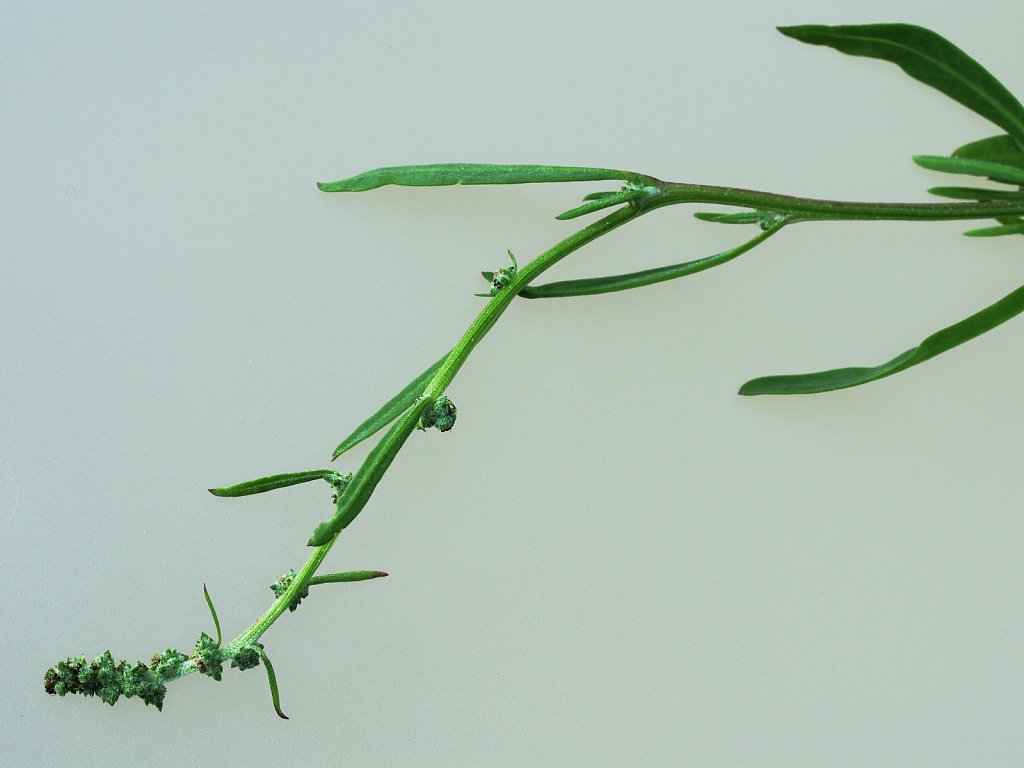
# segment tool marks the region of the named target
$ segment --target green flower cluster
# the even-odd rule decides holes
[[[335,472],[323,478],[333,487],[332,502],[337,503],[338,499],[352,481],[353,477],[353,473],[339,473]]]
[[[222,666],[227,657],[221,649],[220,644],[204,632],[202,632],[196,644],[196,649],[192,657],[195,661],[197,670],[219,682],[222,678]]]
[[[280,598],[294,581],[297,574],[293,569],[288,569],[271,587],[276,597]],[[289,611],[295,611],[303,599],[309,596],[309,591],[308,586],[303,588],[291,602],[289,605]]]
[[[443,432],[451,431],[456,420],[457,412],[456,406],[447,397],[442,395],[435,400],[431,405],[424,410],[420,418],[419,428],[423,430],[434,427]]]
[[[98,697],[107,704],[114,705],[122,696],[126,698],[137,697],[161,711],[166,691],[166,684],[181,677],[194,669],[216,680],[221,680],[223,662],[230,661],[231,667],[245,670],[258,666],[262,657],[263,646],[257,643],[246,644],[229,654],[220,648],[215,640],[204,632],[196,644],[196,649],[191,657],[172,648],[153,656],[149,665],[140,661],[133,665],[124,660],[116,661],[108,650],[90,663],[83,657],[66,659],[47,670],[44,676],[44,690],[51,695],[81,694],[88,697]]]
[[[44,689],[48,694],[61,696],[78,693],[88,697],[96,696],[111,706],[122,696],[127,698],[139,697],[148,705],[161,709],[166,690],[165,682],[180,677],[182,664],[188,662],[188,657],[173,649],[168,649],[165,653],[153,657],[151,667],[142,662],[131,665],[126,661],[115,661],[108,650],[90,663],[84,657],[68,658],[47,670],[44,676]]]

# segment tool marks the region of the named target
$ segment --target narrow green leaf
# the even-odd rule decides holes
[[[604,191],[600,192],[596,192],[585,195],[582,199],[584,201],[598,200],[604,198],[614,195],[618,194],[618,191]]]
[[[776,395],[816,393],[857,386],[892,375],[932,358],[952,348],[971,340],[996,327],[1024,311],[1024,287],[1021,287],[983,310],[926,338],[917,346],[881,365],[873,367],[851,367],[806,374],[761,377],[747,382],[739,390],[740,395]]]
[[[972,229],[964,232],[964,236],[975,237],[989,237],[1018,234],[1024,234],[1024,223],[1015,223],[989,227]]]
[[[759,223],[766,214],[760,211],[744,211],[732,213],[723,213],[702,211],[694,213],[694,217],[700,220],[714,223],[735,224],[744,224]]]
[[[626,189],[619,192],[593,199],[581,205],[562,213],[555,217],[558,220],[569,220],[619,204],[628,203],[645,195],[644,190]]]
[[[321,546],[327,543],[358,516],[404,443],[415,428],[423,411],[432,402],[427,399],[417,400],[391,427],[368,454],[352,481],[338,498],[336,512],[331,520],[320,523],[315,529],[308,543],[309,546]]]
[[[205,599],[212,617],[216,629],[217,637],[216,647],[220,648],[222,641],[222,631],[218,616],[213,604],[212,599],[205,583],[203,586]]]
[[[390,574],[382,571],[351,571],[347,572],[326,574],[312,577],[308,583],[308,586],[312,586],[330,583],[345,583],[369,580],[385,577]]]
[[[280,703],[280,697],[276,674],[274,669],[264,649],[260,648],[260,653],[262,660],[267,671],[268,680],[271,691],[273,705],[278,716],[282,719],[290,719],[282,711]]]
[[[783,227],[783,222],[779,222],[750,240],[734,248],[704,258],[667,266],[626,274],[604,277],[555,282],[537,286],[529,286],[520,291],[519,295],[525,298],[550,298],[591,295],[632,289],[693,274],[724,264],[754,248]]]
[[[1020,199],[1024,198],[1024,192],[1017,192],[1006,190],[963,187],[934,187],[927,190],[931,194],[956,199],[984,201]]]
[[[318,189],[327,192],[353,192],[371,190],[385,185],[426,186],[509,184],[610,180],[633,181],[650,181],[650,177],[635,172],[599,168],[532,165],[504,165],[452,163],[378,168],[346,179],[328,183],[318,183]]]
[[[886,60],[897,65],[913,78],[939,91],[1002,128],[1024,147],[1024,108],[1012,93],[981,65],[952,43],[931,30],[919,26],[904,24],[874,24],[843,26],[807,25],[778,28],[783,34],[806,43],[829,46],[846,54]]]
[[[952,153],[954,157],[991,162],[1017,167],[1024,168],[1024,151],[1013,138],[1008,135],[998,135],[966,144],[958,148]]]
[[[396,395],[389,400],[376,412],[360,425],[338,445],[332,456],[332,460],[336,459],[343,453],[374,434],[397,418],[403,412],[410,407],[424,389],[447,358],[449,353],[447,353],[414,379]]]
[[[338,474],[335,470],[327,469],[319,469],[309,471],[274,475],[223,488],[212,488],[208,489],[211,494],[222,497],[237,497],[261,493],[277,489],[320,479],[326,479]]]
[[[953,157],[922,155],[915,155],[912,160],[919,166],[931,170],[948,173],[987,177],[998,182],[1017,185],[1024,185],[1024,169],[997,163]]]

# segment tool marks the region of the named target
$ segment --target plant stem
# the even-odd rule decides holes
[[[362,477],[366,478],[381,474],[416,426],[418,415],[428,403],[443,393],[473,349],[493,326],[521,289],[571,252],[641,215],[642,211],[627,206],[582,229],[541,254],[518,271],[509,285],[499,291],[487,304],[469,327],[424,391],[417,404],[381,439],[389,442],[384,451],[374,451],[356,474],[352,486]],[[372,487],[359,505],[345,510],[342,527],[323,545],[316,547],[284,593],[248,628],[225,647],[228,652],[258,640],[285,611],[302,589],[308,585],[343,529],[361,510],[372,491]]]
[[[791,222],[822,220],[904,220],[923,221],[979,219],[1024,215],[1024,200],[957,203],[949,202],[925,203],[893,203],[838,201],[792,196],[739,188],[668,182],[656,182],[662,192],[647,201],[646,208],[650,209],[684,203],[718,204],[739,207],[746,207],[791,215]]]
[[[443,394],[475,346],[479,343],[520,291],[545,271],[569,254],[645,212],[628,205],[577,232],[546,251],[517,271],[509,285],[498,291],[464,333],[424,391],[423,397],[433,399]]]
[[[437,371],[416,402],[391,428],[366,458],[340,502],[327,539],[315,548],[286,591],[249,627],[224,648],[229,653],[258,640],[287,609],[292,602],[309,583],[344,529],[362,510],[380,479],[418,423],[420,413],[446,390],[476,345],[481,341],[520,292],[531,282],[570,253],[645,213],[671,205],[691,203],[714,204],[757,209],[786,215],[786,224],[820,220],[908,220],[921,221],[983,219],[1024,215],[1024,200],[957,203],[883,203],[836,201],[791,196],[737,188],[657,181],[651,178],[651,186],[659,191],[636,206],[628,205],[578,231],[541,254],[516,272],[510,283],[495,294],[473,321]],[[196,670],[194,665],[185,665],[182,670],[183,677]],[[770,232],[757,239],[761,242]]]

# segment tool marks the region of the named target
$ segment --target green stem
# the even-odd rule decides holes
[[[443,394],[473,349],[493,326],[521,290],[545,271],[569,254],[645,212],[628,205],[577,232],[546,251],[517,271],[509,285],[499,291],[484,308],[459,340],[424,391],[422,397],[432,400]]]
[[[225,647],[225,652],[230,653],[245,645],[257,641],[286,610],[302,589],[306,587],[325,558],[337,540],[337,534],[331,540],[322,546],[315,548],[306,562],[285,591],[271,606],[271,607],[248,628]]]
[[[418,403],[380,440],[381,451],[373,450],[356,474],[339,507],[338,527],[323,544],[315,548],[286,591],[252,625],[225,647],[228,652],[258,640],[285,611],[302,589],[308,585],[341,532],[359,513],[371,494],[378,478],[391,462],[417,424],[419,414],[427,404],[443,393],[473,349],[492,327],[522,288],[567,255],[643,213],[627,206],[582,229],[544,252],[517,272],[510,284],[498,292],[487,304],[461,338],[426,388]],[[365,478],[366,491],[359,487],[360,478]],[[343,502],[349,497],[354,502],[346,507]]]
[[[747,207],[790,215],[791,222],[821,220],[906,220],[923,221],[979,219],[1024,215],[1024,200],[957,203],[948,202],[928,203],[890,203],[839,201],[799,197],[738,188],[670,182],[657,182],[662,193],[646,201],[647,210],[665,206],[686,203],[718,204],[737,207]]]
[[[519,293],[533,280],[570,253],[645,213],[665,206],[689,203],[718,204],[769,211],[785,215],[788,223],[819,220],[915,220],[920,221],[982,219],[1024,215],[1024,201],[1000,201],[914,204],[849,202],[804,198],[736,188],[655,181],[651,183],[661,190],[657,195],[647,198],[638,206],[628,205],[580,230],[546,251],[517,271],[509,285],[497,292],[475,319],[432,378],[413,407],[398,420],[370,453],[339,503],[337,517],[317,530],[322,538],[285,592],[249,627],[223,648],[228,654],[258,640],[287,609],[299,592],[309,585],[343,529],[361,512],[381,477],[418,423],[420,413],[435,399],[444,393],[474,348],[485,336]],[[181,677],[196,671],[193,664],[183,665]],[[756,244],[767,238],[771,231],[754,239]]]

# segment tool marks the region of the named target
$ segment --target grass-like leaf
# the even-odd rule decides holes
[[[756,211],[744,211],[731,213],[727,213],[700,211],[693,214],[695,218],[707,222],[729,224],[754,224],[759,223],[765,218],[766,212]]]
[[[422,400],[413,404],[391,427],[368,454],[352,481],[338,498],[335,515],[328,521],[320,523],[315,529],[308,542],[308,546],[321,546],[328,543],[334,536],[350,524],[362,510],[397,454],[419,422],[420,417],[430,400]]]
[[[1024,151],[1013,138],[1008,135],[998,135],[966,144],[958,148],[952,153],[954,157],[991,162],[1017,167],[1024,168]]]
[[[388,573],[381,571],[350,571],[348,572],[334,573],[321,575],[312,577],[308,583],[308,586],[312,586],[331,583],[348,583],[375,579],[389,576]]]
[[[211,494],[222,497],[237,497],[261,493],[277,489],[320,479],[324,479],[338,474],[335,470],[327,469],[319,469],[302,472],[281,474],[269,476],[223,488],[212,488],[208,489]]]
[[[644,190],[626,189],[618,192],[606,195],[602,193],[600,197],[593,198],[574,208],[555,216],[556,220],[568,220],[623,203],[628,203],[645,195]]]
[[[1024,287],[1021,287],[983,310],[926,338],[917,346],[881,365],[873,367],[852,367],[805,374],[761,377],[747,382],[738,390],[741,395],[777,395],[817,393],[862,385],[897,373],[934,357],[975,338],[1007,321],[1024,311]]]
[[[927,190],[931,194],[954,199],[982,201],[1024,199],[1024,192],[1017,192],[1000,189],[993,189],[962,187],[934,187]]]
[[[747,252],[761,243],[783,226],[781,222],[739,246],[707,257],[678,264],[614,276],[555,282],[537,286],[529,286],[521,290],[519,296],[526,298],[551,298],[592,295],[627,290],[670,280],[700,272],[726,263]]]
[[[996,182],[1018,185],[1024,185],[1024,169],[999,163],[955,157],[923,155],[916,155],[912,158],[916,164],[926,169],[948,173],[987,177]]]
[[[217,642],[216,647],[220,648],[222,641],[222,634],[221,625],[210,594],[205,583],[203,586],[205,599],[212,617],[215,627],[217,635]]]
[[[336,459],[343,453],[374,434],[394,420],[413,404],[417,397],[421,394],[436,372],[448,357],[447,353],[414,379],[396,395],[389,400],[376,412],[361,424],[337,446],[332,456],[332,460]]]
[[[990,237],[1019,234],[1024,234],[1024,222],[1006,224],[982,228],[971,229],[964,232],[964,236],[975,237]]]
[[[262,660],[267,672],[268,681],[271,691],[273,705],[278,716],[282,719],[290,719],[283,712],[281,708],[279,690],[275,671],[264,649],[260,648],[260,653]]]
[[[934,88],[997,125],[1024,147],[1024,107],[1005,86],[981,65],[952,43],[936,33],[923,27],[905,24],[873,24],[842,26],[809,25],[778,28],[783,34],[806,43],[829,46],[846,54],[881,59],[896,64],[912,77]]]
[[[592,181],[603,180],[638,181],[651,181],[650,177],[628,171],[598,168],[533,165],[453,164],[440,164],[390,167],[380,168],[341,180],[317,185],[320,190],[327,192],[353,192],[370,190],[386,185],[419,186],[478,185]]]

